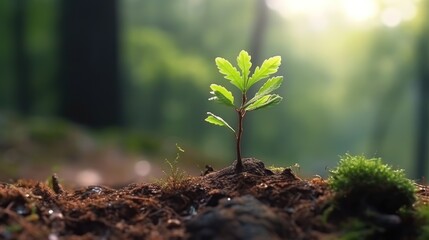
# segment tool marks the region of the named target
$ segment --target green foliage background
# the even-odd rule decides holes
[[[277,93],[285,98],[276,108],[268,109],[247,116],[243,143],[244,153],[272,164],[288,166],[298,162],[307,174],[326,174],[326,169],[335,165],[339,154],[346,152],[382,157],[392,165],[407,169],[407,173],[412,174],[414,153],[416,72],[414,68],[416,56],[415,45],[419,32],[418,26],[425,16],[419,13],[413,20],[404,22],[392,29],[376,23],[367,23],[360,25],[349,25],[341,21],[334,15],[329,19],[334,24],[322,31],[313,30],[306,25],[307,21],[304,17],[283,18],[278,12],[268,9],[268,23],[264,29],[260,60],[276,55],[282,56],[282,65],[277,74],[284,76],[284,83]],[[169,139],[192,146],[206,156],[228,163],[234,158],[233,136],[229,136],[219,129],[210,127],[203,120],[208,110],[218,113],[232,124],[235,115],[220,106],[214,106],[207,101],[210,82],[220,83],[224,80],[217,72],[214,60],[218,56],[233,60],[240,50],[250,48],[257,12],[257,0],[216,1],[200,0],[183,0],[171,1],[149,0],[141,1],[125,0],[119,2],[121,32],[119,37],[121,42],[121,80],[124,87],[126,128],[138,129],[155,138]],[[28,0],[27,15],[29,39],[27,43],[31,64],[31,80],[36,101],[33,111],[34,115],[55,116],[58,111],[57,101],[59,92],[55,91],[58,55],[57,21],[58,15],[58,2],[53,0]],[[11,13],[12,1],[0,1],[0,111],[13,113],[15,106],[12,90],[14,86],[13,54],[10,50],[14,43],[10,34],[12,17]],[[254,66],[262,64],[255,61]],[[203,157],[200,164],[205,165]]]

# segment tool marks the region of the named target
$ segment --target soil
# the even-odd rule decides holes
[[[134,183],[126,186],[114,188],[103,186],[93,186],[73,190],[63,189],[54,175],[50,186],[44,183],[27,180],[21,180],[14,183],[0,183],[0,239],[47,239],[51,240],[62,239],[338,239],[342,233],[338,219],[327,220],[326,214],[334,195],[330,190],[326,181],[318,177],[311,179],[301,179],[289,169],[276,173],[266,169],[261,161],[254,159],[244,159],[244,172],[236,175],[232,166],[218,171],[207,171],[204,176],[191,177],[172,187],[167,184],[162,188],[160,184]],[[402,235],[397,235],[397,239],[413,239]],[[415,231],[408,231],[409,236],[413,236]],[[400,229],[403,225],[396,225],[395,229]],[[407,229],[414,227],[407,224]],[[424,194],[420,192],[422,200]]]

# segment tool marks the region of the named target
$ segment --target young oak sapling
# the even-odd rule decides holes
[[[232,108],[237,112],[238,118],[238,127],[236,131],[222,118],[210,112],[206,112],[209,116],[204,120],[215,125],[228,127],[235,135],[236,141],[236,151],[237,161],[235,167],[235,172],[240,173],[243,169],[241,154],[241,142],[243,130],[243,121],[247,111],[251,111],[278,104],[283,98],[276,94],[270,94],[275,90],[279,88],[283,80],[283,76],[277,76],[269,78],[260,88],[253,97],[249,101],[247,94],[249,89],[256,83],[271,76],[272,74],[276,73],[281,63],[281,56],[275,56],[265,60],[260,67],[256,67],[252,75],[250,77],[250,70],[252,65],[251,61],[251,57],[246,51],[242,50],[237,57],[237,64],[241,71],[241,73],[226,59],[218,57],[215,60],[219,72],[225,76],[223,77],[239,89],[241,93],[239,104],[235,104],[233,94],[223,86],[215,84],[210,85],[212,97],[208,100],[217,102]]]

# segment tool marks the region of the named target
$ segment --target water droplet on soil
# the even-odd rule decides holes
[[[58,238],[59,240],[58,235],[51,233],[50,235],[49,233],[48,240],[58,240]]]
[[[194,206],[190,206],[189,211],[188,209],[188,214],[192,216],[196,215],[197,213],[197,211],[195,207]]]
[[[290,214],[294,213],[295,211],[295,209],[290,207],[286,207],[288,208],[285,208],[285,211]]]
[[[63,214],[59,211],[57,210],[49,209],[48,211],[48,215],[49,213],[50,217],[49,216],[50,220],[58,219],[56,220],[60,219],[60,220],[64,218]]]
[[[94,187],[90,187],[87,189],[93,193],[100,194],[101,194],[103,190],[102,188],[97,186],[92,186]]]
[[[30,214],[30,210],[28,208],[23,205],[18,205],[15,209],[16,213],[20,215],[26,215]]]

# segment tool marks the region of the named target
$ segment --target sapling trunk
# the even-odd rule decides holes
[[[243,166],[241,154],[241,141],[243,129],[243,122],[246,111],[244,108],[244,106],[247,100],[246,94],[244,92],[242,95],[242,103],[239,109],[237,109],[238,117],[238,127],[236,135],[236,146],[237,162],[235,168],[235,172],[238,173],[242,172],[243,168]]]

